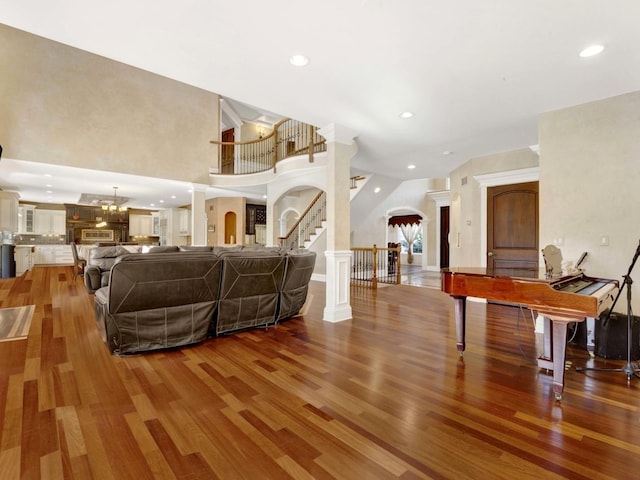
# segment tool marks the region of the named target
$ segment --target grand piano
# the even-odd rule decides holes
[[[503,268],[498,273],[485,268],[451,268],[442,270],[442,290],[453,297],[457,339],[457,349],[462,357],[465,347],[466,297],[482,298],[495,301],[523,305],[536,312],[544,323],[543,341],[538,353],[538,365],[542,368],[553,370],[553,391],[556,400],[560,401],[563,393],[567,334],[567,325],[571,322],[578,322],[596,318],[612,304],[619,287],[618,281],[614,280],[588,277],[583,273],[553,277],[546,274],[545,270],[527,271],[519,268],[512,276]]]

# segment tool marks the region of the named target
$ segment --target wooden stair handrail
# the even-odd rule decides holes
[[[303,213],[295,223],[290,229],[285,236],[279,237],[279,245],[286,245],[287,241],[295,234],[298,233],[299,227],[305,222],[307,222],[309,216],[314,210],[320,201],[324,198],[326,199],[326,195],[324,191],[320,191],[314,198],[310,203]],[[300,238],[298,237],[297,241],[298,245],[296,246],[300,247]],[[320,221],[321,222],[327,219],[322,218]]]

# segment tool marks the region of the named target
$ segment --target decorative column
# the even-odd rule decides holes
[[[273,220],[278,215],[278,211],[273,202],[275,195],[271,190],[269,184],[267,184],[267,191],[266,214],[267,221],[266,230],[266,246],[278,246],[278,238],[280,234],[276,234]]]
[[[334,123],[320,129],[318,133],[326,139],[327,145],[327,185],[326,189],[327,205],[327,248],[325,252],[326,260],[326,302],[323,316],[323,320],[331,322],[337,322],[353,318],[350,303],[350,274],[352,253],[350,249],[350,160],[356,153],[357,147],[354,141],[355,132]]]
[[[207,218],[205,204],[206,197],[205,194],[205,187],[196,184],[192,185],[191,218],[191,245],[207,245]]]

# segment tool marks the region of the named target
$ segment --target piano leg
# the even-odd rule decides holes
[[[556,400],[560,402],[563,392],[565,367],[566,351],[567,327],[569,321],[575,321],[575,319],[555,319],[543,314],[544,330],[543,350],[539,353],[538,361],[538,367],[553,371],[553,392]]]
[[[556,321],[552,319],[553,324],[552,328],[553,338],[553,390],[556,401],[561,401],[563,391],[565,367],[567,328],[567,322],[563,321]]]
[[[453,296],[454,302],[454,312],[456,328],[457,342],[456,344],[460,357],[462,357],[465,349],[465,338],[466,316],[466,296]]]

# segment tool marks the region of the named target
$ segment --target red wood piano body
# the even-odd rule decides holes
[[[583,322],[587,317],[595,318],[610,305],[619,285],[615,280],[592,278],[581,273],[576,275],[546,278],[544,270],[534,272],[518,269],[513,276],[507,274],[505,269],[501,269],[499,274],[484,268],[452,268],[442,270],[442,290],[453,297],[457,338],[457,347],[461,356],[465,349],[466,297],[474,297],[508,303],[521,304],[536,312],[546,320],[545,343],[552,345],[538,358],[538,365],[542,368],[553,369],[553,389],[556,400],[561,400],[564,384],[564,370],[568,322]]]

